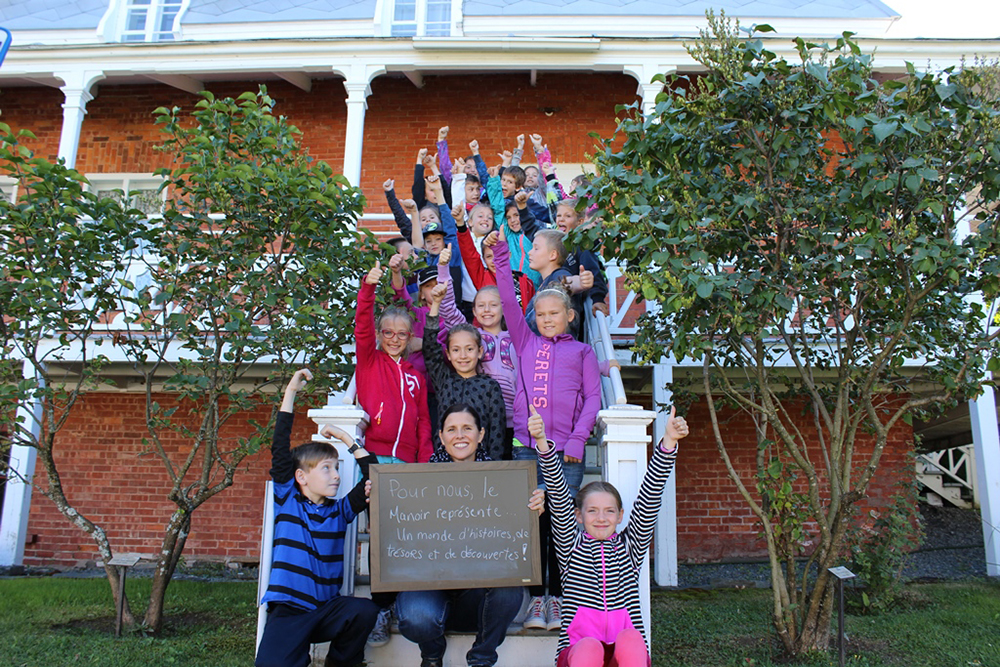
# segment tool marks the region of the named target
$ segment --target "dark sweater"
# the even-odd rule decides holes
[[[470,378],[462,378],[449,364],[437,339],[439,328],[439,317],[428,315],[424,329],[423,352],[429,378],[435,389],[438,399],[438,414],[442,415],[452,404],[467,403],[479,413],[485,436],[480,448],[493,460],[502,460],[503,442],[506,425],[506,409],[500,385],[488,375],[478,374]],[[434,432],[433,437],[435,453],[442,448],[438,433]]]

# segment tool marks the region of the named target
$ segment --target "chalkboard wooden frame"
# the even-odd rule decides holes
[[[536,585],[541,582],[538,514],[527,507],[530,495],[537,488],[536,463],[532,461],[502,461],[422,464],[380,464],[369,467],[372,484],[370,504],[370,554],[371,591],[375,592],[502,587]],[[392,507],[399,508],[401,501],[408,512],[449,511],[439,505],[438,484],[461,485],[470,478],[483,478],[483,485],[502,492],[493,503],[502,504],[503,516],[484,518],[484,530],[492,530],[500,522],[515,536],[526,531],[527,537],[511,538],[511,553],[515,548],[525,553],[521,559],[507,558],[508,562],[517,562],[517,573],[492,576],[463,571],[462,564],[471,559],[458,557],[445,562],[436,556],[434,560],[419,558],[391,558],[385,551],[392,546],[392,538],[385,533],[399,529],[400,524],[389,516]],[[393,496],[392,487],[397,494],[404,482],[407,489],[422,488],[431,490],[426,496],[417,498]],[[435,517],[432,525],[422,522],[419,526],[427,531],[448,529],[447,519]],[[433,571],[446,562],[451,566],[446,576]],[[476,519],[463,518],[463,527],[474,526]],[[400,562],[414,569],[401,572]]]

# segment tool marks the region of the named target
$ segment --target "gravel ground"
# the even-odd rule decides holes
[[[979,510],[965,510],[947,507],[940,508],[920,504],[921,522],[924,529],[924,541],[921,548],[911,554],[903,575],[907,580],[954,580],[986,576],[980,515]],[[679,564],[679,588],[756,587],[769,588],[769,568],[766,562],[735,562],[731,563]],[[181,567],[174,578],[178,580],[188,579],[206,581],[257,580],[257,567],[205,563],[189,567]],[[20,568],[0,567],[0,577],[19,576],[50,576],[72,578],[103,577],[105,572],[99,568],[82,568],[63,571],[42,567]],[[131,569],[128,576],[151,577],[152,565],[141,565]]]
[[[902,577],[910,581],[956,580],[986,576],[986,571],[983,535],[979,511],[947,507],[939,508],[920,503],[921,523],[924,530],[924,541],[920,548],[909,555]],[[679,588],[708,588],[741,586],[767,588],[770,584],[769,565],[765,562],[741,562],[737,563],[680,564],[678,574]]]

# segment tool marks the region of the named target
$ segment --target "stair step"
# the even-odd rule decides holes
[[[554,664],[558,639],[557,633],[529,630],[516,634],[509,634],[498,650],[499,657],[498,665],[516,665],[520,667],[550,667]],[[370,667],[394,667],[419,666],[421,659],[418,645],[393,632],[390,641],[385,645],[377,648],[367,647],[365,654],[366,664]],[[471,648],[475,635],[471,633],[447,633],[448,645],[442,667],[466,667],[466,654]],[[312,656],[312,667],[322,667],[328,650],[329,643],[313,645]]]

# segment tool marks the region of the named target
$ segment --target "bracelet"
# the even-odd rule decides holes
[[[552,174],[547,174],[545,178],[547,182],[552,182],[550,181],[556,180],[556,174],[554,173],[550,173]]]

